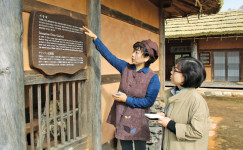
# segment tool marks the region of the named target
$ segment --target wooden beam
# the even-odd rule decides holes
[[[165,19],[173,18],[172,17],[172,13],[167,11],[165,11]]]
[[[61,82],[73,81],[80,80],[86,80],[87,78],[87,70],[81,70],[76,73],[72,75],[63,74],[59,74],[50,76],[47,76],[40,72],[35,70],[31,70],[33,71],[25,71],[24,74],[24,83],[25,85],[40,84],[48,83]]]
[[[141,21],[137,19],[127,15],[123,13],[116,10],[110,8],[104,5],[101,5],[101,13],[104,15],[120,20],[128,23],[139,27],[150,31],[158,34],[159,33],[159,29],[153,26]]]
[[[101,114],[101,60],[99,52],[96,50],[94,45],[91,39],[89,38],[87,39],[88,59],[88,75],[87,86],[86,88],[88,89],[86,94],[88,103],[87,102],[88,107],[87,114],[88,133],[90,138],[89,139],[89,149],[92,150],[102,150],[102,145]],[[101,33],[101,0],[87,0],[87,4],[88,26],[89,30],[90,29],[100,37]]]
[[[196,6],[194,5],[196,4],[192,4],[185,1],[177,0],[173,0],[172,7],[175,5],[178,5],[183,6],[195,12],[199,12],[200,8]]]
[[[165,86],[165,70],[166,72],[165,65],[165,8],[164,10],[162,3],[161,6],[159,9],[159,66],[160,70],[159,70],[161,86],[160,91],[160,96],[162,96],[162,91],[164,90]]]
[[[160,5],[158,0],[148,0],[156,6],[159,7]]]
[[[171,7],[172,3],[172,0],[162,0],[164,1],[160,1],[160,5],[157,6],[159,7],[167,8]]]
[[[178,12],[180,14],[178,16],[182,15],[180,16],[185,17],[187,16],[187,13],[181,9],[181,8],[176,5],[173,6],[175,12]]]
[[[23,31],[22,16],[22,0],[1,0],[0,5],[0,14],[1,18],[0,25],[0,73],[0,109],[0,126],[1,130],[0,135],[0,150],[11,149],[17,149],[26,150],[26,143],[25,112],[24,87],[23,57],[22,54],[22,35]]]
[[[171,6],[172,0],[161,0],[163,1],[159,0],[161,1],[157,0],[149,0],[149,1],[159,8],[161,5],[162,2],[163,4],[163,8],[167,8]]]

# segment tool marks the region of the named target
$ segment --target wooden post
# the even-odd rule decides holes
[[[166,71],[165,64],[165,17],[164,8],[163,8],[164,6],[162,2],[161,3],[159,11],[159,59],[160,57],[159,62],[160,60],[159,64],[160,68],[159,72],[161,85],[160,92],[161,95],[159,96],[162,96],[162,91],[164,90],[165,86],[165,69]]]
[[[193,57],[197,59],[197,41],[193,41],[191,44],[192,50],[191,54],[192,56]]]
[[[88,70],[87,91],[87,101],[88,107],[87,112],[88,114],[87,121],[89,137],[89,146],[90,150],[101,150],[102,148],[102,144],[101,117],[101,60],[99,52],[95,49],[94,45],[90,39],[89,37],[88,40]],[[98,37],[100,37],[101,23],[101,1],[99,0],[87,0],[87,4],[88,26],[93,32],[97,34]]]
[[[1,130],[0,133],[0,150],[26,150],[26,139],[25,116],[25,111],[24,88],[24,76],[23,67],[22,44],[22,35],[23,31],[22,22],[22,0],[1,0],[0,3],[0,61],[0,125]]]

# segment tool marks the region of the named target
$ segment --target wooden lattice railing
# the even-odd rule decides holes
[[[32,85],[26,85],[25,87],[26,93],[25,97],[26,101],[26,114],[30,114],[26,116],[26,126],[27,142],[30,146],[31,150],[36,149],[48,149],[52,148],[57,149],[62,149],[63,147],[67,147],[78,141],[83,142],[87,141],[87,135],[85,131],[87,119],[86,110],[86,101],[84,95],[84,88],[85,80],[80,81],[60,82]]]

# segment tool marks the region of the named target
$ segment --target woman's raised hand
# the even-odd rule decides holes
[[[92,32],[91,30],[84,26],[81,28],[80,29],[84,31],[84,33],[90,37],[94,40],[98,39],[97,38],[97,35]]]

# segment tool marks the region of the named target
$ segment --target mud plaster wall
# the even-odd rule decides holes
[[[159,28],[159,11],[157,7],[148,0],[101,0],[101,3],[106,6],[121,12],[132,17],[149,24],[155,27]]]
[[[213,69],[213,53],[212,51],[239,51],[240,53],[240,80],[243,81],[243,64],[242,66],[243,60],[243,56],[242,58],[243,50],[243,38],[241,37],[237,38],[223,38],[211,39],[209,38],[208,40],[204,39],[203,40],[199,40],[199,52],[202,51],[211,51],[211,64],[210,66],[206,67],[205,68],[207,72],[207,76],[208,76],[206,81],[212,81]]]
[[[211,77],[212,73],[212,67],[209,66],[205,66],[206,73],[206,77],[205,82],[211,82],[212,80],[212,75]]]

